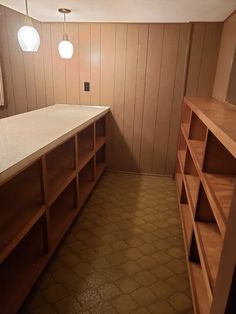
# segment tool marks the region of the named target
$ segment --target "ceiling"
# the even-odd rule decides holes
[[[75,22],[162,22],[178,22],[201,21],[222,21],[236,9],[236,0],[116,0],[52,0],[28,0],[29,12],[32,17],[41,21],[62,21],[62,15],[56,11],[58,8],[63,7],[69,8],[73,11],[68,17],[68,21]],[[1,0],[0,3],[4,5],[20,12],[25,13],[25,0]]]

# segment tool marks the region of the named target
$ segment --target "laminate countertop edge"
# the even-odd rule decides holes
[[[0,119],[0,186],[28,166],[82,130],[100,118],[107,114],[110,110],[110,106],[95,106],[77,105],[58,104],[29,112],[24,113],[6,118]]]

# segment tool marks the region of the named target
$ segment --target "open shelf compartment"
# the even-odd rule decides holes
[[[206,151],[204,161],[203,170],[203,174],[208,186],[211,193],[214,197],[214,204],[218,209],[222,219],[222,223],[226,224],[231,206],[231,202],[234,190],[236,186],[236,160],[234,157],[222,144],[210,131],[207,140]]]
[[[0,282],[1,292],[0,297],[1,313],[16,313],[21,302],[25,298],[41,271],[45,264],[45,258],[46,256],[44,246],[43,231],[42,233],[43,226],[43,222],[41,218],[32,228],[12,252],[4,261],[0,266]]]
[[[191,121],[189,135],[189,144],[193,153],[194,157],[198,163],[200,168],[202,169],[203,162],[205,149],[207,135],[208,131],[207,128],[203,122],[198,118],[194,112],[193,112],[191,117]]]
[[[190,209],[188,204],[188,200],[184,184],[183,183],[180,198],[180,211],[182,222],[184,234],[184,239],[187,253],[188,252],[189,252],[190,243],[192,235],[193,230],[192,219]]]
[[[94,134],[95,136],[94,123],[83,130],[78,134],[78,166],[79,170],[83,168],[87,162],[91,159],[94,154],[95,145],[95,141]]]
[[[100,149],[106,141],[106,115],[95,122],[95,126],[96,132],[95,130],[96,136],[96,151]]]
[[[104,171],[106,167],[106,146],[105,144],[97,151],[96,156],[96,179],[97,179],[101,176]]]
[[[203,187],[201,184],[200,188],[198,201],[196,209],[195,222],[196,229],[198,242],[205,260],[206,271],[207,271],[211,289],[213,292],[218,271],[219,263],[223,244],[223,240],[214,215],[207,197]]]
[[[52,247],[53,246],[57,245],[69,227],[75,216],[78,212],[77,196],[76,185],[76,180],[74,179],[61,194],[54,202],[50,208],[50,230]]]
[[[203,272],[198,250],[196,240],[194,233],[193,232],[189,257],[189,265],[188,263],[192,294],[194,300],[195,312],[201,314],[209,313],[210,311],[211,300],[209,297],[205,282],[204,274]]]
[[[94,157],[80,170],[79,175],[79,206],[81,207],[84,203],[89,195],[94,186],[95,182],[95,161]]]
[[[180,166],[180,165],[178,158],[176,164],[175,177],[176,185],[179,198],[180,197],[182,185],[183,180],[182,179],[182,172]]]
[[[187,104],[183,103],[183,108],[182,115],[181,126],[187,137],[188,137],[190,125],[191,115],[191,112],[192,114],[191,110]]]
[[[198,173],[195,166],[190,153],[188,149],[186,155],[186,159],[184,171],[184,179],[186,187],[186,191],[189,201],[189,205],[192,209],[193,213],[194,216],[195,214],[195,210],[197,202],[198,195],[200,183],[200,179],[198,175]]]
[[[15,177],[0,187],[0,211],[1,215],[0,224],[0,231],[1,235],[0,240],[0,264],[16,246],[32,227],[40,218],[45,213],[45,207],[43,203],[41,172],[41,166],[39,160],[23,171]]]
[[[51,205],[59,195],[74,178],[75,178],[76,174],[75,151],[75,138],[73,137],[50,152],[46,156],[47,181],[47,185],[49,205]]]

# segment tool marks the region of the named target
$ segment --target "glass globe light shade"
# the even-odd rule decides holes
[[[68,59],[72,58],[74,50],[72,43],[68,40],[64,40],[64,39],[59,43],[58,48],[58,50],[61,58]]]
[[[38,49],[40,45],[40,37],[37,31],[34,27],[25,25],[20,28],[18,32],[18,41],[23,51],[32,52],[36,52]]]

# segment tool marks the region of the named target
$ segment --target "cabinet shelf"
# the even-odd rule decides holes
[[[44,214],[45,210],[43,202],[41,179],[41,171],[40,162],[36,162],[5,184],[0,187],[0,210],[1,214],[0,225],[0,231],[1,235],[0,240],[0,264],[7,256],[13,250],[32,227],[40,218]]]
[[[222,248],[222,238],[220,234],[219,230],[216,224],[214,223],[210,223],[196,222],[196,231],[201,251],[204,257],[204,261],[207,273],[209,278],[210,284],[212,291],[213,291],[215,284],[216,279],[218,270],[220,257]]]
[[[94,132],[94,123],[86,128],[78,134],[78,165],[79,171],[84,167],[89,160],[93,157],[94,153],[95,145]]]
[[[95,165],[94,156],[83,168],[79,173],[79,207],[82,207],[84,203],[88,197],[95,184]]]
[[[11,220],[7,223],[5,222],[3,227],[1,227],[0,252],[0,265],[4,260],[10,253],[18,244],[35,224],[42,217],[45,212],[45,206],[42,206],[33,210],[29,206],[29,208],[24,210],[24,215],[23,217],[21,211],[17,211],[14,216],[14,226]]]
[[[184,232],[185,243],[187,252],[188,252],[193,229],[192,222],[192,220],[189,206],[187,205],[189,204],[180,204],[180,210]]]
[[[47,260],[47,256],[45,253],[42,234],[42,222],[40,221],[33,226],[33,227],[14,250],[1,265],[0,272],[0,286],[2,287],[0,297],[1,313],[16,313],[19,305],[29,292],[30,288],[38,277]]]
[[[232,287],[230,276],[233,277],[235,262],[235,251],[233,239],[234,235],[235,207],[236,175],[236,152],[233,148],[235,144],[235,128],[228,128],[228,124],[233,125],[236,116],[228,106],[211,98],[202,98],[192,97],[184,100],[175,178],[179,199],[179,205],[182,223],[185,246],[195,313],[207,314],[215,311],[220,306],[222,314],[227,305],[228,292]],[[218,297],[224,292],[224,296]]]
[[[181,169],[183,170],[184,169],[186,154],[187,153],[181,150],[178,152],[178,157]]]
[[[75,216],[78,212],[77,208],[78,208],[77,204],[76,187],[75,181],[74,179],[55,201],[50,208],[50,213],[51,235],[51,243],[54,248],[60,241],[69,227]]]
[[[195,301],[196,313],[203,314],[209,313],[210,307],[210,301],[208,297],[206,288],[205,287],[204,277],[202,269],[200,264],[192,262],[189,262],[189,266],[190,278],[191,283],[193,292],[193,297]]]
[[[236,176],[231,176],[212,174],[204,173],[204,176],[218,206],[218,207],[222,214],[224,223],[225,224],[228,218],[230,210],[232,197],[233,197],[233,193],[236,186]]]
[[[190,201],[192,206],[192,210],[195,210],[196,203],[197,203],[199,188],[200,184],[200,180],[199,177],[192,175],[186,175],[185,173],[184,178],[186,185],[186,189],[187,193],[189,196]]]
[[[48,197],[49,205],[51,205],[58,196],[71,181],[76,174],[75,155],[75,141],[74,137],[73,137],[53,150],[47,154],[46,159],[47,183]]]
[[[199,168],[202,168],[203,161],[204,159],[205,143],[201,141],[195,140],[189,140],[189,145],[191,152],[192,150],[192,155],[195,160],[195,161],[199,166]]]

